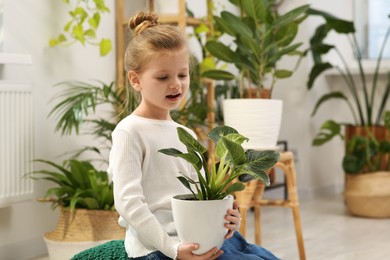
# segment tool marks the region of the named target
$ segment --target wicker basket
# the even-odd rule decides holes
[[[125,235],[125,229],[119,226],[118,221],[119,214],[115,211],[107,210],[94,210],[78,209],[71,211],[67,208],[60,207],[59,219],[55,229],[52,231],[45,234],[45,238],[56,241],[72,242],[95,241],[119,239],[124,239]]]
[[[390,172],[377,172],[375,173],[370,173],[355,175],[347,175],[347,180],[344,195],[346,206],[353,215],[365,217],[382,218],[386,218],[390,217]]]

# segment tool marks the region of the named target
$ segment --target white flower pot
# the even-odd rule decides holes
[[[179,13],[179,9],[178,0],[155,0],[154,3],[155,11],[159,14],[165,14],[176,15]]]
[[[283,102],[282,100],[268,99],[225,99],[223,102],[223,106],[224,124],[233,127],[240,133],[249,138],[249,142],[242,143],[245,149],[256,149],[261,150],[272,149],[270,150],[278,149],[277,143],[280,130],[282,116]]]
[[[180,240],[184,243],[199,243],[199,249],[193,252],[196,254],[202,254],[208,251],[214,247],[220,248],[224,241],[224,237],[228,231],[223,225],[227,222],[224,218],[229,208],[232,208],[233,202],[233,196],[230,195],[221,200],[210,200],[206,201],[190,200],[185,200],[193,195],[179,195],[172,198],[172,208],[174,221]]]

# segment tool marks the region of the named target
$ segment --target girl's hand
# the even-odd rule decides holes
[[[218,250],[216,247],[205,253],[200,255],[197,255],[192,253],[193,251],[198,249],[200,245],[196,244],[180,244],[178,248],[178,252],[177,259],[180,260],[192,259],[199,260],[210,260],[217,259],[220,255],[224,254],[222,250]]]
[[[238,231],[240,228],[241,220],[240,213],[238,209],[238,202],[236,201],[234,201],[233,205],[233,209],[229,209],[227,212],[227,215],[225,215],[225,220],[229,221],[225,225],[226,228],[229,229],[228,233],[226,234],[225,239],[228,239],[232,237],[235,231]]]

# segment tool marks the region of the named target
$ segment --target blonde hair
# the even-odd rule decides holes
[[[187,47],[187,40],[185,34],[179,30],[177,26],[158,23],[158,16],[151,12],[140,12],[129,20],[128,27],[132,34],[132,39],[128,45],[125,55],[125,64],[124,66],[126,71],[134,71],[138,73],[142,72],[145,68],[146,65],[154,55],[159,54],[165,51],[169,51],[180,50]]]

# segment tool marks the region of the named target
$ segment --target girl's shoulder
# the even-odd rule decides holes
[[[115,130],[119,129],[128,132],[138,132],[149,131],[147,132],[154,131],[170,131],[170,129],[175,129],[179,127],[183,128],[194,136],[195,134],[191,129],[172,120],[159,120],[146,118],[142,117],[132,114],[130,114],[119,122],[116,127]]]

